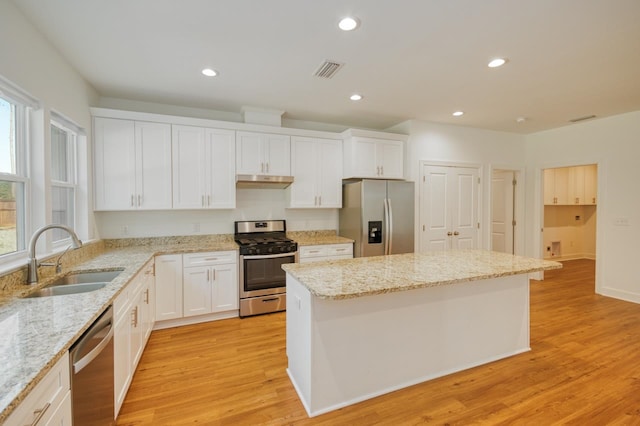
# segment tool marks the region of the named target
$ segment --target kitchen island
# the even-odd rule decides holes
[[[314,416],[431,379],[524,352],[529,350],[529,273],[562,267],[560,263],[479,250],[460,250],[373,257],[305,264],[291,264],[282,266],[287,273],[287,341],[288,373],[308,414]]]

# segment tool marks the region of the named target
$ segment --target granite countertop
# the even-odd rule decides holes
[[[561,268],[561,263],[481,250],[456,250],[452,251],[417,253],[349,259],[303,264],[286,264],[281,267],[295,278],[315,296],[326,299],[342,299],[458,283]]]
[[[237,250],[233,235],[119,240],[107,240],[100,253],[89,259],[64,270],[62,274],[41,280],[37,285],[31,286],[24,284],[7,286],[0,297],[0,366],[0,425],[13,410],[92,323],[105,310],[128,283],[155,255],[193,252]],[[110,270],[124,268],[123,272],[105,287],[92,292],[70,295],[35,298],[24,298],[20,297],[46,285],[58,276],[77,271],[91,271]]]
[[[337,235],[335,231],[322,230],[322,231],[287,231],[287,237],[297,242],[299,246],[323,245],[353,243],[354,240],[343,237]]]

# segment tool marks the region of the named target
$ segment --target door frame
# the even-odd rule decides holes
[[[596,206],[597,217],[596,218],[596,243],[595,278],[595,293],[601,294],[604,259],[605,254],[601,248],[605,237],[603,232],[602,213],[605,209],[603,201],[602,191],[606,166],[604,162],[600,159],[590,159],[588,158],[581,161],[577,160],[573,161],[568,160],[556,162],[542,163],[535,168],[534,191],[534,200],[533,233],[532,240],[535,257],[542,259],[544,258],[544,248],[542,242],[542,235],[544,226],[544,170],[552,168],[571,167],[587,165],[593,164],[597,165],[597,196],[598,202]],[[530,274],[531,279],[544,280],[544,271]]]
[[[487,212],[488,221],[485,232],[485,239],[487,242],[487,249],[491,250],[491,232],[492,204],[491,196],[492,194],[492,182],[493,172],[497,170],[509,171],[514,172],[517,183],[515,195],[515,210],[514,218],[516,222],[516,226],[514,231],[515,247],[514,254],[524,256],[526,251],[525,236],[525,203],[526,191],[525,168],[517,165],[490,164],[488,172],[488,191],[489,201],[487,204],[488,214]]]
[[[482,208],[484,199],[484,183],[487,179],[484,173],[484,166],[479,163],[455,162],[441,161],[419,160],[419,181],[416,187],[416,201],[415,206],[417,213],[415,216],[415,228],[416,232],[414,245],[416,253],[421,252],[422,233],[421,224],[422,226],[423,201],[421,197],[423,186],[425,179],[424,170],[425,166],[448,167],[473,168],[477,169],[480,182],[478,186],[477,203],[476,207],[478,216],[477,219],[480,224],[480,228],[476,233],[478,241],[477,247],[487,249],[485,241],[487,240],[483,231],[486,226],[484,219],[485,213]]]

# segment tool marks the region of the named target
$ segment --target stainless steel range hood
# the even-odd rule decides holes
[[[236,175],[236,188],[264,188],[283,189],[289,186],[294,180],[293,176],[279,176],[257,175]]]

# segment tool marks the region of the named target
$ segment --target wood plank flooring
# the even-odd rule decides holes
[[[594,262],[588,260],[564,261],[564,269],[547,273],[545,281],[531,281],[531,343],[532,351],[404,389],[336,411],[309,420],[286,374],[285,313],[242,319],[233,319],[153,332],[118,419],[117,425],[403,425],[436,424],[441,425],[498,424],[549,425],[553,424],[614,425],[640,424],[640,305],[596,295],[594,291]]]

